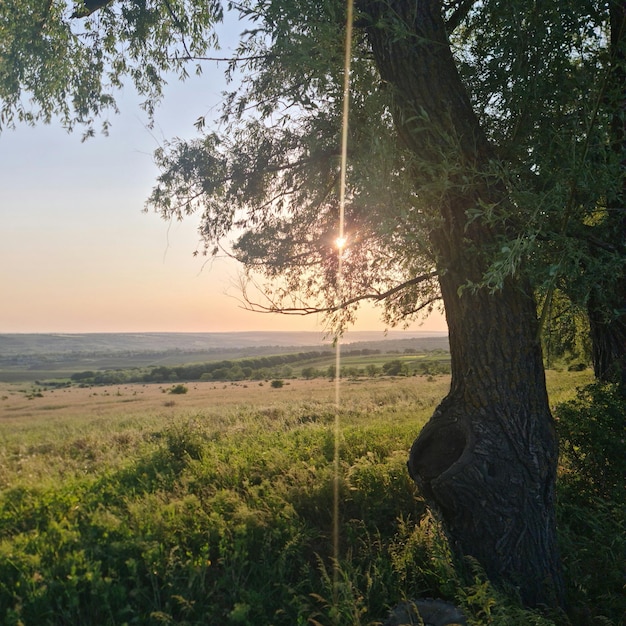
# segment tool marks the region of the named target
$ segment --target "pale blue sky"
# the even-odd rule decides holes
[[[146,118],[131,87],[118,94],[121,114],[111,118],[112,126],[109,137],[99,136],[81,144],[81,133],[68,134],[57,124],[32,128],[24,126],[0,134],[0,333],[21,332],[67,332],[297,330],[317,331],[322,329],[318,318],[257,314],[242,310],[237,299],[237,265],[223,259],[206,264],[206,259],[191,256],[197,246],[196,219],[168,224],[155,215],[141,212],[158,172],[151,156],[156,147],[174,136],[191,137],[196,133],[192,123],[200,116],[215,109],[225,84],[216,62],[206,64],[203,76],[181,83],[171,81],[152,130],[146,128]],[[376,311],[367,310],[360,316],[356,330],[383,330]],[[438,315],[415,330],[445,330],[445,322]]]

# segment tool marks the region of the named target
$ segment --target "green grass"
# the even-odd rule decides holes
[[[520,608],[494,590],[475,567],[464,579],[451,557],[436,521],[429,516],[405,469],[408,448],[448,385],[446,377],[432,382],[419,378],[367,381],[346,385],[339,415],[341,427],[338,486],[340,494],[339,561],[333,559],[334,405],[324,387],[307,388],[231,387],[223,391],[239,401],[192,407],[194,388],[184,395],[185,408],[132,411],[119,397],[119,412],[99,417],[89,412],[43,411],[18,420],[0,421],[0,623],[7,625],[116,624],[367,625],[384,619],[391,605],[405,598],[425,596],[445,598],[462,606],[472,624],[568,624],[564,616],[552,619]],[[560,514],[568,519],[562,539],[571,598],[583,597],[570,612],[575,624],[618,624],[623,607],[614,586],[619,578],[620,527],[610,503],[588,505],[570,496],[565,482]],[[573,386],[585,380],[584,373],[549,374],[548,381],[559,402],[573,395]],[[612,587],[602,585],[610,568]]]

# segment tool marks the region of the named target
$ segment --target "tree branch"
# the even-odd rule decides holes
[[[298,315],[302,316],[321,313],[333,313],[359,302],[367,300],[378,302],[382,301],[403,290],[411,286],[416,285],[436,277],[438,273],[434,271],[418,276],[399,284],[392,288],[382,293],[377,293],[363,294],[349,299],[337,305],[326,307],[282,307],[273,303],[269,306],[253,302],[248,298],[245,289],[243,294],[245,306],[241,307],[247,310],[262,313],[276,313],[288,315]],[[420,311],[441,298],[433,298],[413,309],[412,313]]]
[[[460,24],[467,15],[472,7],[475,3],[475,0],[460,0],[457,7],[446,21],[445,24],[447,32],[450,33],[454,31]]]
[[[241,56],[229,57],[209,57],[190,55],[183,56],[169,57],[168,60],[185,61],[212,61],[219,62],[238,63],[242,62],[267,59],[277,55],[272,54],[264,54],[260,55]]]

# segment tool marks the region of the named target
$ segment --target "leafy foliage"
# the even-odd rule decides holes
[[[0,619],[3,624],[97,624],[144,623],[301,624],[312,623],[360,626],[383,618],[399,599],[421,596],[441,597],[458,604],[474,625],[534,624],[541,626],[599,623],[621,624],[624,609],[621,582],[624,528],[618,500],[581,497],[577,486],[587,475],[564,463],[565,483],[560,495],[561,539],[572,609],[568,618],[524,610],[515,601],[495,589],[474,562],[455,563],[437,520],[427,513],[405,470],[406,450],[413,437],[415,422],[427,419],[436,395],[424,403],[424,388],[394,384],[386,387],[363,386],[341,415],[340,554],[336,577],[332,555],[333,423],[335,412],[331,401],[294,402],[288,398],[267,406],[245,404],[177,414],[121,416],[115,426],[81,417],[75,433],[65,422],[51,434],[45,418],[38,426],[30,421],[15,450],[2,446],[5,487],[0,495]],[[611,393],[585,394],[585,411],[604,411]],[[46,481],[30,477],[36,463],[45,468]],[[555,383],[571,388],[571,374],[561,373]],[[105,450],[108,456],[90,464],[92,453]],[[88,422],[92,429],[88,443],[81,430]],[[596,410],[592,398],[601,399]]]
[[[250,271],[248,287],[252,288],[259,273],[273,281],[258,283],[266,299],[254,303],[254,293],[246,292],[250,304],[259,308],[304,310],[327,309],[332,318],[338,301],[348,304],[341,313],[349,321],[360,298],[385,299],[408,316],[421,308],[431,309],[439,293],[418,209],[413,207],[405,154],[398,144],[384,140],[393,134],[387,93],[375,87],[379,80],[361,33],[354,41],[353,84],[350,112],[349,200],[346,205],[346,232],[348,243],[343,255],[343,282],[338,285],[336,240],[339,196],[339,147],[343,82],[344,8],[342,3],[295,3],[263,2],[240,4],[240,11],[255,26],[242,39],[237,54],[242,61],[231,64],[242,75],[242,82],[225,100],[220,130],[207,133],[200,139],[187,142],[176,141],[156,154],[162,173],[147,204],[167,218],[180,217],[194,210],[202,211],[202,233],[208,253],[218,253],[219,243],[233,230],[240,232],[231,252]],[[413,279],[417,270],[425,276],[390,295],[387,291],[403,281],[408,271]],[[414,242],[410,251],[403,246],[407,236]]]
[[[623,621],[626,616],[626,600],[623,594],[623,555],[626,550],[626,526],[623,513],[626,502],[625,480],[626,474],[626,462],[624,457],[626,400],[617,385],[595,383],[579,390],[576,398],[558,405],[555,410],[556,423],[562,444],[562,452],[559,490],[561,505],[558,511],[564,564],[571,582],[569,601],[574,624],[603,623],[612,620]],[[591,607],[588,599],[594,596],[607,598],[601,604]],[[601,543],[595,542],[600,535],[605,538]],[[600,579],[591,572],[603,572]]]
[[[185,394],[189,391],[187,386],[182,384],[177,384],[179,385],[174,385],[167,393],[180,395],[181,394]]]
[[[468,19],[453,37],[463,73],[483,125],[496,145],[508,171],[502,174],[510,191],[512,204],[500,207],[487,207],[480,214],[490,222],[505,220],[511,224],[513,237],[503,241],[486,279],[494,286],[524,263],[529,263],[537,284],[567,284],[569,293],[583,294],[590,290],[590,283],[607,269],[607,275],[624,270],[624,260],[617,250],[603,247],[602,243],[614,240],[603,229],[610,228],[606,212],[606,198],[620,192],[619,152],[611,141],[611,120],[620,101],[621,86],[610,82],[616,52],[609,49],[609,10],[587,0],[543,3],[518,2],[513,17],[510,3],[496,0],[470,12]]]
[[[585,311],[574,303],[561,291],[557,289],[553,292],[544,293],[541,303],[546,312],[546,322],[542,338],[542,345],[547,367],[552,367],[559,364],[574,368],[587,366],[590,362],[591,345],[589,334],[589,322]]]
[[[626,474],[626,459],[623,453],[626,442],[626,398],[615,385],[610,385],[597,383],[581,389],[576,398],[569,402],[558,405],[555,415],[561,440],[563,464],[566,469],[565,480],[582,497],[592,499],[598,498],[609,499],[619,502],[624,499],[624,478]]]
[[[486,273],[473,287],[500,288],[507,277],[525,272],[548,294],[558,287],[582,307],[599,281],[608,286],[624,272],[626,254],[620,246],[622,223],[614,213],[622,190],[621,149],[614,127],[620,107],[623,39],[611,32],[613,3],[598,4],[589,0],[533,2],[441,2],[460,76],[495,154],[486,171],[458,170],[454,155],[440,153],[445,142],[454,148],[460,138],[442,136],[436,159],[425,147],[421,154],[409,153],[399,142],[393,119],[395,94],[375,66],[364,27],[403,29],[391,17],[377,14],[376,3],[358,3],[352,49],[346,213],[347,246],[343,252],[343,278],[338,281],[335,241],[339,196],[339,144],[344,71],[345,7],[343,2],[249,0],[226,5],[247,27],[225,72],[234,87],[225,96],[219,123],[198,119],[199,138],[188,141],[174,139],[154,155],[162,173],[146,205],[170,220],[200,211],[204,253],[217,254],[223,246],[243,263],[248,273],[243,293],[252,308],[298,312],[324,310],[339,328],[352,319],[362,298],[382,303],[386,322],[407,321],[438,306],[439,290],[435,272],[446,270],[433,251],[430,233],[440,225],[439,202],[454,189],[485,180],[507,189],[507,202],[475,202],[467,217],[499,233],[494,244],[473,251],[487,259]],[[218,44],[213,26],[223,17],[224,6],[216,0],[208,3],[192,0],[91,2],[70,7],[61,0],[31,0],[6,4],[0,32],[0,128],[59,117],[67,128],[83,125],[91,135],[96,121],[115,110],[115,92],[128,77],[145,99],[144,106],[151,114],[171,73],[184,79],[191,63],[199,73],[208,50]],[[418,111],[419,127],[426,133],[436,122]],[[621,315],[613,303],[604,303],[605,316]],[[236,234],[232,248],[225,240]]]
[[[171,72],[184,79],[188,71],[187,66],[191,56],[201,56],[216,43],[213,27],[222,17],[222,6],[219,1],[197,2],[170,0],[166,2],[125,0],[105,3],[88,17],[73,14],[82,12],[82,2],[77,2],[73,10],[65,0],[9,0],[3,4],[3,19],[0,28],[0,130],[20,123],[50,122],[57,117],[66,128],[84,127],[86,136],[93,135],[95,122],[103,117],[102,128],[105,132],[109,125],[106,114],[116,111],[115,94],[128,76],[139,93],[145,98],[143,106],[151,115],[162,94],[162,88]]]
[[[340,3],[284,3],[269,0],[239,4],[239,11],[255,25],[243,38],[229,72],[240,71],[243,79],[223,103],[222,128],[191,142],[177,141],[156,154],[163,172],[147,204],[167,218],[201,210],[206,252],[217,254],[221,240],[240,228],[232,253],[249,270],[248,280],[264,295],[245,294],[252,308],[301,312],[324,309],[336,323],[336,303],[345,302],[344,321],[350,320],[361,297],[384,302],[388,323],[433,310],[439,294],[434,269],[443,270],[430,242],[430,233],[440,225],[438,205],[444,196],[481,178],[506,189],[507,201],[494,204],[476,202],[467,216],[500,234],[492,245],[477,247],[473,254],[487,258],[487,269],[479,283],[467,286],[500,289],[507,277],[525,272],[545,294],[558,287],[583,307],[601,275],[609,282],[624,272],[626,257],[620,247],[606,199],[620,195],[620,154],[611,138],[611,124],[622,93],[609,79],[616,63],[615,51],[609,48],[609,10],[587,0],[551,1],[538,6],[533,2],[442,3],[450,25],[450,39],[461,75],[495,155],[486,171],[460,170],[453,154],[409,154],[399,143],[393,123],[394,90],[381,80],[363,31],[357,28],[353,41],[346,224],[349,242],[344,252],[344,284],[337,284],[337,252],[333,249],[338,211],[338,140],[341,128],[343,9]],[[361,3],[356,27],[369,24],[368,3]],[[446,141],[454,149],[460,139],[441,137],[439,152]],[[425,115],[419,126],[425,132],[435,124]],[[381,16],[379,28],[400,28]],[[259,272],[272,281],[254,281]]]

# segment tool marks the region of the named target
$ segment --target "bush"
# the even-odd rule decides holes
[[[581,495],[619,500],[624,498],[624,477],[626,473],[626,434],[624,428],[626,412],[626,399],[615,385],[596,383],[580,389],[575,399],[557,406],[554,411],[560,440],[562,458],[561,463],[565,470],[565,479],[570,482],[574,482]]]
[[[188,387],[182,384],[178,384],[174,386],[169,390],[170,395],[171,394],[186,394],[188,391]]]
[[[626,521],[623,513],[626,500],[624,489],[626,470],[624,419],[626,415],[626,398],[620,395],[618,386],[595,383],[580,390],[575,399],[559,405],[554,410],[561,448],[559,491],[557,511],[560,543],[566,576],[569,613],[573,625],[623,623],[626,615],[626,598],[623,593],[623,556],[626,552]]]
[[[387,362],[383,364],[382,369],[383,373],[387,375],[393,376],[406,375],[408,374],[408,369],[406,363],[399,359],[395,359]]]
[[[282,380],[276,379],[271,381],[271,387],[274,388],[281,388],[284,386],[284,382]]]

